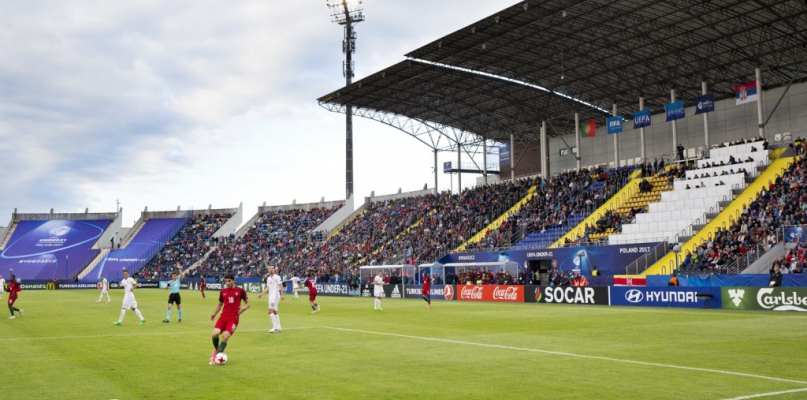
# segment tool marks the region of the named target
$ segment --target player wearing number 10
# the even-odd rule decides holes
[[[211,316],[211,321],[213,321],[218,313],[223,311],[216,323],[212,333],[212,341],[214,346],[214,350],[210,357],[210,365],[215,365],[214,359],[217,353],[223,353],[227,345],[228,340],[236,330],[239,320],[239,315],[251,307],[245,290],[235,286],[233,273],[226,273],[224,279],[225,286],[221,291],[219,295],[219,302],[214,312]],[[243,300],[244,306],[240,307]]]

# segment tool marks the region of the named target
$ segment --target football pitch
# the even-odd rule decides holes
[[[22,291],[17,305],[25,311],[24,317],[9,321],[5,302],[0,322],[1,376],[3,398],[28,399],[489,399],[501,398],[528,399],[807,399],[807,347],[805,343],[806,316],[794,313],[748,312],[651,308],[433,301],[433,309],[426,310],[424,301],[384,299],[384,311],[374,311],[371,298],[318,297],[322,312],[312,316],[306,295],[295,301],[288,295],[279,308],[284,332],[270,335],[266,298],[259,300],[251,293],[252,306],[244,315],[226,350],[230,361],[224,366],[210,366],[212,315],[219,293],[210,291],[204,301],[197,292],[183,291],[183,323],[177,323],[177,310],[165,325],[167,290],[137,289],[138,304],[148,322],[142,326],[130,310],[121,326],[116,326],[123,292],[112,290],[112,304],[95,304],[98,291]]]

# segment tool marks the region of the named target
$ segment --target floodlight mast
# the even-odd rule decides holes
[[[362,0],[326,0],[326,4],[332,12],[332,21],[340,25],[344,26],[344,35],[342,47],[345,58],[343,62],[343,75],[346,80],[346,86],[351,85],[354,74],[354,68],[352,56],[355,51],[356,39],[356,34],[352,26],[363,21],[365,17],[361,8]],[[346,119],[346,199],[348,199],[354,194],[353,175],[353,141],[352,106],[348,104],[345,111]]]

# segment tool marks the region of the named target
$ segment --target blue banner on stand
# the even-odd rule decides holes
[[[666,120],[667,122],[683,118],[685,117],[685,107],[683,101],[679,101],[674,103],[666,104],[665,106]]]
[[[802,227],[793,227],[785,229],[784,239],[786,243],[795,243],[800,241],[807,240],[807,230]]]
[[[633,114],[634,124],[633,128],[636,129],[652,125],[651,124],[651,118],[649,108],[644,110],[638,111]]]
[[[616,117],[611,117],[607,118],[607,134],[616,134],[622,132],[622,117],[618,116],[614,116]]]
[[[714,111],[714,93],[708,93],[704,95],[694,98],[695,106],[695,115],[699,114],[706,113]]]
[[[510,145],[506,144],[502,146],[499,146],[499,160],[500,166],[510,166],[511,164],[511,158]]]

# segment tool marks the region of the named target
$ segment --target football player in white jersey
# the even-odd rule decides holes
[[[373,281],[374,288],[375,304],[374,310],[383,311],[381,307],[381,300],[384,295],[383,285],[384,285],[383,277],[383,273],[380,269]]]
[[[278,302],[284,300],[283,287],[283,282],[280,276],[276,274],[276,266],[268,266],[268,274],[266,278],[266,288],[258,296],[259,300],[263,295],[268,293],[268,311],[272,324],[272,329],[269,330],[269,333],[274,333],[281,332],[282,330],[278,313]]]
[[[123,300],[120,316],[118,321],[112,323],[119,326],[121,326],[124,318],[126,310],[130,309],[135,312],[137,316],[141,321],[140,325],[146,324],[146,320],[137,307],[137,303],[133,291],[138,285],[135,279],[129,276],[128,270],[123,270],[124,279],[119,282],[119,287],[124,289],[125,294]]]
[[[298,299],[298,291],[300,287],[299,284],[300,279],[298,277],[294,276],[291,279],[292,283],[293,297],[294,301]]]
[[[0,275],[0,299],[2,299],[5,289],[6,285],[6,281],[3,278],[1,274]]]
[[[107,299],[107,304],[110,304],[109,290],[109,286],[108,281],[104,276],[105,275],[101,275],[101,282],[99,282],[99,288],[101,292],[99,299],[95,302],[100,304],[103,298],[105,294]]]

